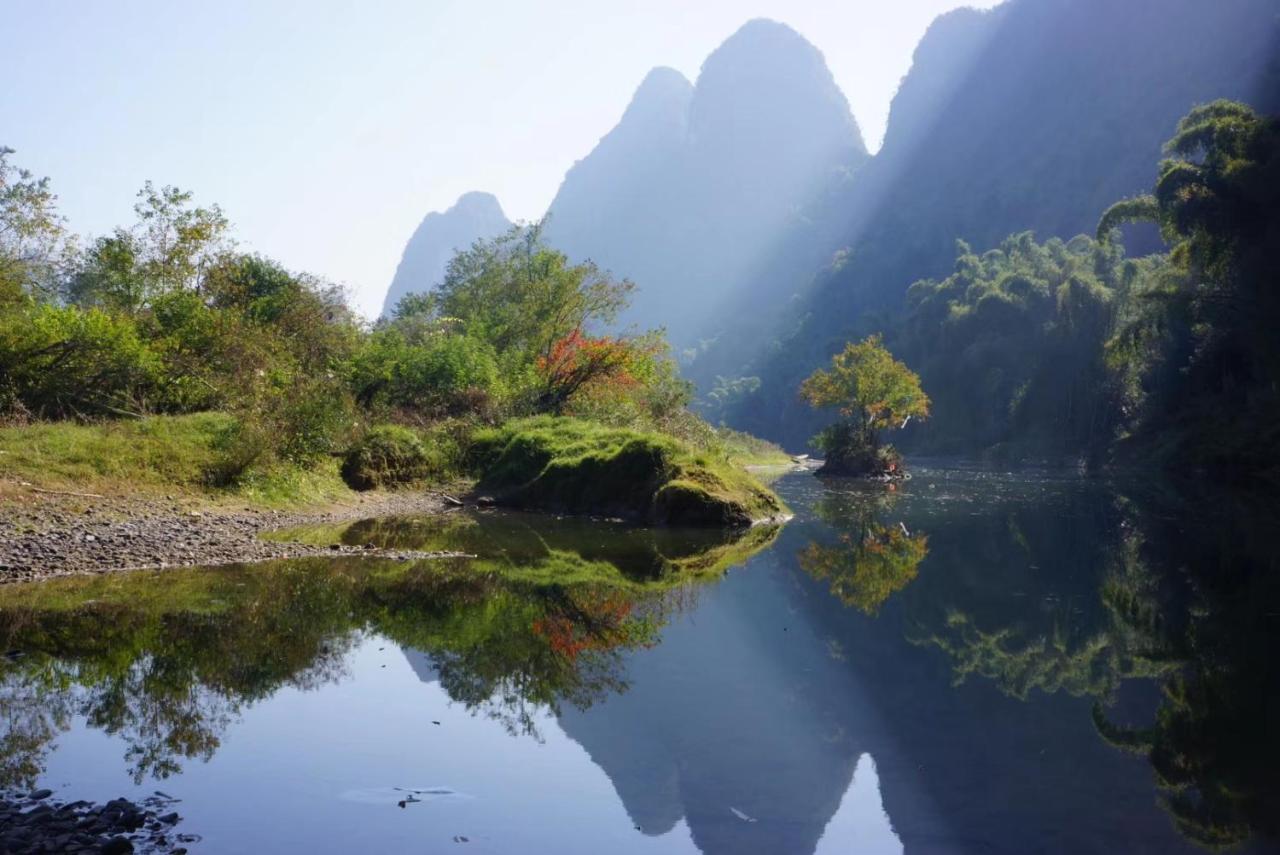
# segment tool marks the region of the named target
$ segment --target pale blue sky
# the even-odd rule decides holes
[[[612,127],[648,68],[668,64],[694,80],[703,59],[747,19],[764,16],[788,23],[823,51],[873,150],[879,145],[892,96],[921,34],[935,16],[959,5],[990,7],[996,0],[626,0],[553,0],[549,2],[422,0],[180,2],[176,0],[0,0],[0,23],[6,32],[3,84],[0,88],[0,143],[18,149],[14,161],[52,179],[74,230],[95,235],[130,220],[134,193],[146,179],[195,191],[198,201],[221,203],[244,246],[347,285],[363,312],[375,315],[406,240],[426,211],[444,208],[469,189],[494,192],[512,219],[535,219],[545,211],[566,169]]]

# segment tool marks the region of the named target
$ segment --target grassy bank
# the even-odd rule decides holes
[[[42,489],[97,493],[104,495],[187,495],[212,500],[223,499],[265,507],[281,507],[330,502],[355,495],[338,476],[338,462],[326,459],[308,467],[275,462],[248,470],[232,485],[214,488],[212,474],[222,465],[235,422],[231,415],[216,412],[81,424],[70,422],[50,422],[0,428],[0,483],[0,490],[26,490],[25,484]]]
[[[671,437],[620,428],[611,428],[580,420],[544,416],[513,421],[501,427],[477,432],[471,440],[470,461],[480,479],[479,490],[508,505],[567,513],[615,516],[658,525],[747,525],[786,514],[785,505],[770,491],[729,460],[698,451]]]
[[[229,455],[239,454],[237,420],[229,414],[215,412],[89,423],[43,422],[0,428],[0,495],[37,489],[94,493],[106,496],[176,496],[213,504],[224,502],[267,508],[299,507],[352,500],[366,488],[409,489],[456,483],[468,476],[481,479],[481,489],[514,505],[572,513],[617,516],[656,524],[745,525],[786,511],[773,494],[740,468],[748,462],[770,462],[782,453],[748,435],[717,431],[704,449],[662,434],[607,427],[579,419],[542,417],[511,421],[498,428],[477,429],[463,422],[441,423],[425,430],[381,425],[368,431],[343,454],[320,457],[305,465],[265,457],[229,481],[223,477]]]

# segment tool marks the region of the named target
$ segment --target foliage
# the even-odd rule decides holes
[[[885,349],[880,336],[874,335],[858,343],[848,343],[843,350],[832,357],[830,370],[818,369],[801,384],[800,395],[814,408],[836,408],[842,420],[821,434],[817,441],[827,456],[826,471],[847,474],[863,474],[897,470],[897,458],[880,463],[878,433],[886,429],[904,427],[911,418],[928,419],[930,402],[920,386],[919,377]]]
[[[134,414],[147,408],[147,402],[160,385],[161,362],[141,337],[134,321],[94,309],[86,311],[47,304],[29,304],[0,314],[0,402],[11,412],[17,409],[34,416],[54,418]]]
[[[422,480],[432,473],[432,462],[418,436],[409,429],[394,425],[380,425],[372,428],[349,448],[343,460],[341,471],[344,481],[355,489],[363,490],[405,484]]]
[[[1161,162],[1153,195],[1118,202],[1101,217],[1098,237],[1112,241],[1117,223],[1141,217],[1155,220],[1170,247],[1169,264],[1173,274],[1151,284],[1145,295],[1149,298],[1132,313],[1110,344],[1113,362],[1141,380],[1130,384],[1132,417],[1129,424],[1139,444],[1154,446],[1167,463],[1183,469],[1209,467],[1251,471],[1276,469],[1274,425],[1280,412],[1280,398],[1273,381],[1280,369],[1280,349],[1273,326],[1280,313],[1280,295],[1274,285],[1280,275],[1276,246],[1280,244],[1280,119],[1260,116],[1243,104],[1221,100],[1197,107],[1181,120],[1165,151],[1171,156]]]
[[[170,186],[157,189],[149,180],[138,193],[134,210],[137,220],[131,228],[117,228],[111,236],[98,238],[66,285],[68,299],[79,305],[92,305],[118,311],[137,312],[149,305],[153,299],[175,291],[199,288],[207,271],[229,247],[227,233],[229,222],[218,206],[192,207],[192,193]]]
[[[1114,432],[1113,387],[1101,347],[1112,330],[1117,304],[1142,276],[1159,267],[1159,262],[1126,262],[1118,250],[1083,237],[1037,243],[1029,232],[1007,238],[999,247],[977,256],[966,244],[958,243],[953,275],[939,281],[925,280],[913,284],[908,292],[909,314],[903,326],[901,347],[936,394],[936,419],[917,433],[917,439],[927,450],[953,453],[962,449],[1016,446],[1024,452],[1057,453],[1103,448]]]
[[[14,167],[8,162],[13,149],[0,146],[0,308],[31,299],[46,297],[56,292],[60,277],[74,250],[74,244],[56,207],[56,195],[52,192],[48,178],[36,178],[27,170]]]
[[[431,322],[416,315],[396,320],[373,331],[351,361],[351,383],[357,402],[371,410],[403,409],[429,417],[441,417],[474,411],[487,414],[506,397],[496,352],[487,342],[449,329],[450,325]]]
[[[791,407],[797,384],[844,342],[882,331],[893,352],[922,374],[931,396],[943,395],[893,332],[905,308],[904,294],[913,281],[945,278],[952,269],[957,238],[980,250],[998,246],[1006,236],[1031,230],[1043,239],[1092,233],[1100,212],[1117,199],[1149,184],[1168,133],[1195,103],[1222,96],[1240,99],[1271,115],[1280,108],[1275,45],[1280,29],[1272,0],[1236,0],[1228,3],[1164,0],[1158,5],[1087,0],[1069,3],[1007,3],[992,11],[949,13],[929,28],[895,99],[883,149],[825,204],[816,203],[796,218],[804,223],[770,247],[769,257],[780,259],[741,287],[744,317],[726,323],[712,352],[703,353],[689,369],[703,391],[712,387],[715,375],[761,377],[761,388],[724,416],[731,425],[795,446],[820,428],[818,417]],[[1155,228],[1127,229],[1126,238],[1134,257],[1160,250]],[[938,397],[932,442],[946,442],[944,402]],[[1278,447],[1263,423],[1250,430],[1261,446]],[[1050,435],[1047,453],[1032,447],[1028,455],[1061,454],[1062,443]],[[952,450],[975,454],[988,446],[979,439]],[[916,437],[904,434],[898,443],[908,447]]]
[[[537,410],[560,415],[571,399],[590,387],[601,387],[604,394],[614,389],[626,389],[639,383],[630,370],[634,358],[632,348],[622,341],[608,336],[593,337],[583,335],[580,329],[575,329],[554,343],[547,355],[538,357],[536,364],[541,386],[536,405]]]
[[[614,321],[634,288],[632,282],[615,280],[589,263],[571,264],[565,255],[547,246],[542,239],[542,223],[516,228],[492,241],[482,241],[457,254],[450,263],[444,280],[437,290],[423,296],[413,308],[436,319],[457,318],[467,333],[488,342],[499,352],[526,362],[550,357],[554,345],[575,331]]]
[[[705,406],[709,419],[719,422],[740,403],[759,391],[761,386],[761,378],[753,376],[728,378],[723,376],[716,376],[712,389],[705,396]]]
[[[365,329],[349,308],[341,288],[235,248],[221,208],[197,205],[190,192],[147,183],[138,195],[134,221],[76,252],[65,238],[48,182],[8,166],[8,149],[1,154],[0,264],[6,284],[0,292],[0,416],[6,420],[144,418],[159,414],[226,413],[229,417],[210,442],[203,478],[209,486],[274,492],[309,468],[323,479],[337,456],[346,458],[349,478],[363,486],[456,474],[474,428],[533,413],[569,414],[616,427],[628,426],[687,439],[725,464],[733,445],[687,410],[692,387],[681,379],[661,332],[607,336],[594,333],[624,309],[634,286],[586,263],[575,264],[543,242],[541,223],[519,228],[458,253],[438,290],[402,299],[393,317]],[[688,515],[731,506],[742,495],[761,498],[726,465],[720,476],[691,470],[662,491]],[[405,425],[432,439],[419,448],[378,428],[353,445],[369,422]],[[733,494],[724,506],[706,497]]]

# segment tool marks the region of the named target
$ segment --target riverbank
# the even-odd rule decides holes
[[[615,428],[575,419],[524,419],[469,434],[462,445],[435,435],[433,444],[405,429],[416,455],[392,454],[374,462],[397,489],[356,490],[341,476],[339,455],[326,456],[307,466],[279,462],[248,469],[242,478],[216,487],[228,415],[208,413],[87,424],[41,423],[0,428],[0,583],[133,569],[222,564],[351,552],[403,560],[436,557],[433,553],[404,553],[263,539],[263,532],[390,515],[441,512],[452,506],[438,490],[460,495],[478,477],[480,496],[498,503],[552,512],[623,517],[651,524],[739,527],[786,518],[786,510],[775,495],[742,468],[746,462],[788,460],[780,451],[750,437],[729,432],[705,438],[705,449],[665,435]]]
[[[263,540],[259,535],[273,529],[347,521],[375,516],[442,512],[451,506],[440,494],[418,491],[354,493],[340,501],[286,511],[244,505],[234,506],[195,494],[109,496],[84,492],[52,492],[21,482],[0,480],[0,583],[136,569],[225,564],[311,556],[356,553],[404,560],[445,557],[454,553],[434,553]]]

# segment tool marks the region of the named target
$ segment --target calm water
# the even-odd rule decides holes
[[[801,472],[776,484],[797,515],[782,531],[755,531],[738,543],[712,533],[645,532],[616,525],[497,513],[365,521],[343,529],[306,531],[310,539],[473,551],[479,559],[406,565],[344,558],[50,583],[0,589],[0,782],[0,787],[50,786],[66,799],[167,794],[182,799],[180,831],[202,836],[194,852],[892,853],[1199,852],[1202,844],[1243,842],[1244,851],[1271,851],[1280,821],[1277,645],[1280,623],[1276,514],[1269,503],[1118,490],[1065,478],[922,469],[904,489],[826,483]]]

